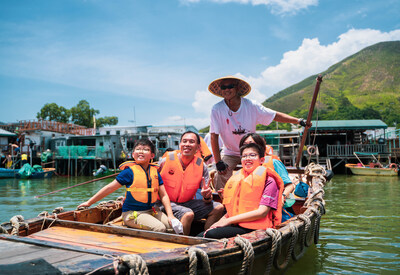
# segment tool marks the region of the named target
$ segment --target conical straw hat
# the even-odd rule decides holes
[[[245,81],[236,77],[232,76],[227,76],[225,77],[219,78],[211,82],[209,86],[208,85],[208,90],[213,94],[220,97],[224,97],[222,95],[221,87],[221,83],[223,80],[230,79],[234,80],[237,84],[237,90],[240,96],[243,97],[250,93],[251,89],[251,86]]]

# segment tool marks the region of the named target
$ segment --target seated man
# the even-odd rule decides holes
[[[200,143],[199,134],[189,131],[182,134],[180,142],[180,151],[169,152],[160,162],[160,174],[164,182],[165,187],[171,202],[171,205],[174,216],[180,220],[183,226],[183,231],[186,236],[190,233],[191,225],[193,220],[199,220],[203,218],[207,218],[205,225],[205,230],[222,217],[224,209],[221,203],[212,201],[212,192],[208,185],[209,177],[207,168],[203,161],[200,157],[194,156],[199,149]],[[195,194],[199,188],[202,188],[201,193],[204,199],[195,199]]]
[[[227,183],[223,191],[223,203],[226,208],[227,212],[220,220],[212,225],[208,230],[197,235],[216,239],[233,237],[239,234],[244,234],[259,229],[274,228],[281,223],[282,199],[283,184],[281,179],[277,173],[271,169],[263,166],[264,156],[264,148],[254,143],[244,145],[240,148],[242,169],[234,173]]]

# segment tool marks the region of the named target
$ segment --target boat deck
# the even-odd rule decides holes
[[[53,274],[70,273],[71,267],[78,267],[85,263],[90,262],[92,267],[96,266],[100,267],[111,262],[100,255],[95,255],[87,253],[41,246],[7,240],[0,240],[0,249],[2,252],[0,256],[1,274]],[[75,270],[77,268],[71,268]]]
[[[131,254],[144,253],[150,252],[156,250],[162,250],[186,247],[189,245],[168,242],[164,241],[147,239],[138,237],[130,236],[118,235],[100,232],[96,232],[80,229],[71,228],[58,226],[54,226],[45,230],[37,232],[27,237],[33,239],[75,245],[84,248],[93,248],[107,250],[117,252],[122,252]]]

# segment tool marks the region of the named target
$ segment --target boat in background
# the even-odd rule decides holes
[[[371,166],[364,166],[357,164],[351,164],[349,163],[344,166],[347,168],[349,168],[354,175],[359,175],[380,176],[398,176],[398,172],[399,170],[396,164],[392,165],[392,168],[388,167],[389,168],[379,167],[374,164],[376,163],[371,163]]]
[[[354,154],[360,163],[354,164],[349,163],[344,166],[349,169],[350,169],[353,174],[356,175],[382,176],[397,176],[399,172],[399,167],[396,163],[392,163],[386,166],[388,167],[383,166],[380,162],[375,156],[380,154],[376,153],[354,152]],[[372,157],[373,162],[372,160],[368,165],[364,165],[359,156],[368,156]]]
[[[15,178],[16,174],[18,174],[18,170],[14,169],[0,168],[0,179],[3,178]]]

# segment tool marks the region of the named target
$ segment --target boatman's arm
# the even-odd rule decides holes
[[[306,126],[306,125],[306,121],[303,119],[296,118],[287,114],[279,112],[276,112],[276,114],[274,120],[275,121],[283,123],[287,123],[298,124],[304,127]],[[310,122],[307,126],[310,127],[312,126],[311,120]]]
[[[89,207],[93,204],[107,196],[115,191],[121,187],[122,186],[116,179],[112,181],[112,182],[105,186],[101,189],[92,197],[87,201],[79,205],[78,208],[83,207]]]

